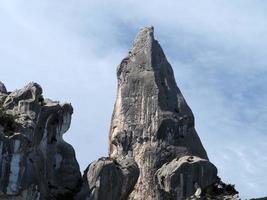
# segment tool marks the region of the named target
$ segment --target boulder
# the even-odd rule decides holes
[[[85,172],[84,179],[84,184],[81,192],[77,195],[76,199],[101,200],[127,200],[128,196],[132,190],[138,178],[139,174],[139,170],[137,165],[133,159],[129,158],[124,158],[120,160],[116,160],[108,158],[100,158],[100,159],[90,164]]]
[[[173,160],[169,163],[165,163],[161,168],[157,170],[156,175],[158,184],[160,189],[164,191],[169,198],[174,199],[184,199],[194,194],[199,197],[200,197],[202,190],[208,186],[214,184],[217,179],[217,170],[215,166],[207,160],[194,156],[185,156]]]

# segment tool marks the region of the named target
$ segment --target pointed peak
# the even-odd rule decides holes
[[[154,39],[154,27],[152,26],[146,26],[148,27],[144,27],[140,29],[134,41],[134,44],[139,41],[142,40],[144,41],[151,38]]]
[[[154,40],[154,27],[152,26],[147,26],[149,27],[145,27],[141,28],[136,37],[133,43],[133,46],[131,52],[137,52],[144,48],[150,46]]]

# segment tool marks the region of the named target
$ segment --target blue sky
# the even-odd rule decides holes
[[[107,155],[107,137],[116,91],[116,67],[127,53],[135,35],[142,26],[151,25],[155,26],[155,35],[161,44],[174,70],[177,83],[195,115],[197,130],[208,153],[210,160],[219,168],[219,174],[225,182],[234,183],[243,199],[252,197],[267,196],[267,153],[266,149],[267,137],[266,127],[267,123],[267,19],[267,2],[262,0],[223,0],[181,1],[177,0],[161,1],[156,0],[138,1],[124,0],[102,1],[71,0],[41,1],[1,0],[0,5],[0,80],[4,82],[9,90],[22,87],[32,80],[42,85],[45,96],[63,102],[71,102],[74,108],[74,112],[71,129],[65,134],[65,139],[74,146],[82,171],[91,162],[99,157]]]

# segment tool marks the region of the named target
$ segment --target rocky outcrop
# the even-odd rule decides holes
[[[117,159],[126,156],[132,157],[138,164],[140,171],[140,175],[134,189],[128,199],[135,200],[140,200],[144,199],[149,200],[165,199],[171,195],[162,191],[155,178],[156,171],[166,163],[171,161],[175,158],[180,158],[184,156],[196,156],[208,160],[207,155],[195,130],[194,125],[194,117],[183,96],[177,86],[174,77],[172,69],[165,56],[159,44],[154,38],[154,32],[152,27],[148,27],[142,29],[138,34],[128,56],[124,58],[117,70],[118,86],[117,97],[113,114],[110,133],[110,149],[109,154],[111,158]],[[184,192],[177,198],[181,198],[189,192],[186,186]],[[215,177],[217,176],[212,172]]]
[[[201,190],[211,185],[211,183],[215,183],[217,179],[217,171],[216,167],[207,160],[194,156],[183,156],[183,157],[175,159],[168,163],[164,164],[161,168],[157,170],[156,174],[157,182],[161,190],[163,190],[170,198],[175,199],[180,198],[178,199],[185,198],[191,196],[197,192],[199,192],[199,197],[201,193]]]
[[[58,102],[42,98],[42,89],[37,83],[31,83],[19,90],[11,92],[7,92],[3,84],[1,82],[0,87],[1,108],[0,113],[0,164],[1,168],[0,173],[0,199],[10,199],[14,200],[21,199],[73,199],[73,194],[77,192],[81,183],[81,176],[78,164],[75,157],[75,153],[72,147],[62,139],[62,135],[69,129],[73,110],[71,104],[64,104],[62,105]]]
[[[115,160],[108,158],[102,158],[90,164],[86,170],[86,172],[84,175],[84,184],[80,193],[76,197],[76,199],[103,200],[126,200],[128,196],[132,190],[136,182],[139,175],[139,170],[137,165],[132,158],[127,158],[120,160]]]
[[[175,81],[173,72],[158,41],[154,39],[154,32],[153,27],[147,27],[140,30],[129,53],[118,66],[117,73],[118,84],[117,95],[112,118],[109,136],[109,156],[92,162],[81,176],[73,148],[63,140],[62,136],[69,128],[73,110],[71,104],[64,104],[43,98],[41,87],[35,83],[30,83],[22,89],[11,92],[7,92],[4,84],[0,81],[0,199],[51,200],[55,199],[64,200],[72,199],[79,200],[151,200],[219,199],[238,200],[237,192],[232,185],[224,184],[217,176],[217,169],[209,160],[206,152],[195,129],[194,117]]]
[[[118,85],[116,102],[114,108],[110,130],[109,139],[109,157],[97,161],[90,164],[84,175],[83,197],[92,200],[164,200],[180,200],[193,197],[200,198],[204,193],[205,189],[216,184],[217,179],[217,169],[209,160],[206,152],[200,140],[194,127],[194,117],[192,112],[175,82],[173,71],[164,54],[157,40],[154,39],[154,32],[153,27],[145,27],[139,32],[127,57],[123,59],[117,70]],[[132,171],[130,166],[134,166],[134,172],[127,176],[122,172],[122,165],[120,160],[130,160],[132,164],[123,167],[127,171]]]

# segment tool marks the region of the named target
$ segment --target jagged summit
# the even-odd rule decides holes
[[[129,51],[134,54],[138,52],[139,51],[144,48],[148,49],[151,48],[154,41],[154,27],[150,26],[151,27],[145,27],[141,29],[134,40],[132,49]]]
[[[159,105],[162,110],[171,111],[176,110],[178,106],[178,98],[177,93],[181,98],[179,99],[180,109],[186,112],[191,112],[190,108],[187,105],[179,89],[176,84],[172,68],[167,59],[158,41],[154,39],[154,27],[145,27],[140,30],[135,39],[133,43],[133,46],[129,52],[129,55],[123,59],[117,70],[118,84],[120,84],[127,79],[130,75],[134,76],[145,77],[151,75],[155,84],[158,89],[160,94],[158,95],[159,101]]]

